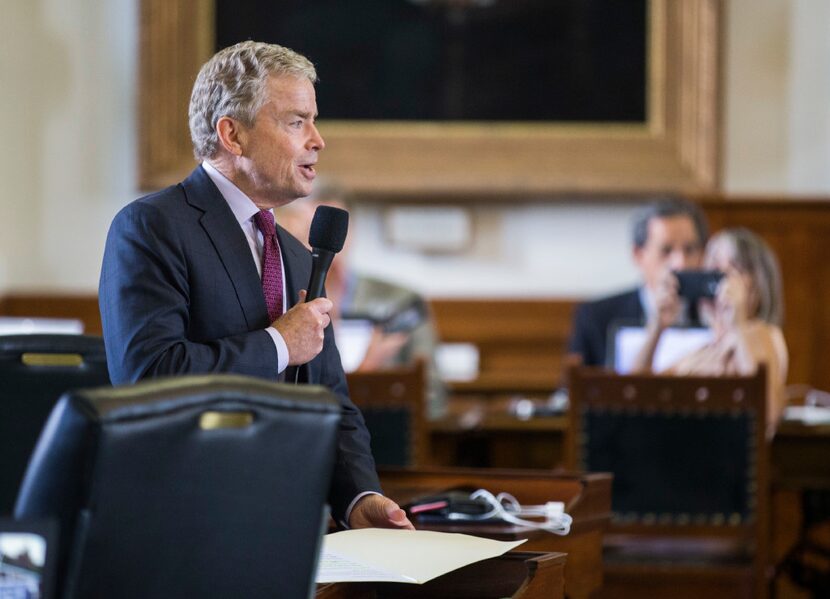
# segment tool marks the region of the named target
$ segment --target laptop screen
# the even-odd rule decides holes
[[[36,599],[51,599],[54,595],[55,554],[57,550],[56,527],[53,522],[39,521],[19,521],[8,518],[0,518],[0,597],[16,598],[21,597]]]
[[[656,348],[653,363],[654,372],[660,372],[672,366],[682,358],[703,346],[712,339],[712,332],[709,328],[699,327],[670,327],[663,332]],[[608,358],[609,366],[622,375],[631,372],[634,362],[646,339],[646,331],[644,327],[632,325],[619,325],[612,327]]]
[[[344,317],[336,323],[336,341],[344,371],[348,373],[354,371],[359,367],[365,356],[370,343],[375,323],[366,318],[348,318]]]

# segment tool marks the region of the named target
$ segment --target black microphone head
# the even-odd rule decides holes
[[[316,210],[309,230],[309,243],[311,247],[325,250],[336,253],[342,250],[345,242],[348,230],[349,213],[345,210],[331,206],[319,205]]]

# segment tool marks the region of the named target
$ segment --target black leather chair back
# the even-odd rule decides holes
[[[102,338],[79,335],[37,334],[0,336],[0,439],[2,443],[0,454],[0,514],[11,514],[24,472],[39,435],[52,409],[64,392],[76,388],[101,386],[110,384]]]
[[[157,380],[132,386],[72,392],[63,397],[51,415],[26,474],[14,514],[19,518],[58,518],[63,538],[58,582],[67,597],[165,598],[170,597],[255,598],[308,597],[313,584],[316,557],[326,516],[325,503],[332,474],[340,414],[337,399],[323,387],[282,385],[230,374]]]

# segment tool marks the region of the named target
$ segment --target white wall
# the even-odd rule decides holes
[[[0,164],[0,292],[15,289],[54,289],[88,291],[96,288],[106,229],[116,210],[134,196],[134,105],[136,9],[133,1],[81,0],[4,0],[0,22],[0,130],[3,134]]]
[[[756,193],[827,194],[830,190],[830,3],[825,0],[731,0],[727,6],[727,24],[724,137],[724,188],[727,192]]]
[[[38,289],[95,291],[106,229],[114,213],[135,196],[135,95],[137,0],[4,0],[0,28],[0,127],[4,141],[0,154],[0,291]],[[730,0],[727,5],[724,119],[724,189],[728,192],[830,194],[830,1],[823,0]],[[502,206],[470,206],[471,217],[477,225],[471,250],[456,256],[425,256],[386,246],[382,207],[359,206],[355,220],[353,251],[355,263],[363,270],[405,282],[432,296],[463,295],[581,296],[598,294],[631,284],[637,277],[629,259],[628,226],[633,206],[626,204],[587,204],[576,201],[551,204],[516,203]]]
[[[384,222],[386,209],[375,206],[361,208],[354,217],[352,259],[359,270],[408,285],[431,297],[440,296],[590,296],[631,285],[638,278],[630,259],[628,226],[634,206],[627,204],[593,204],[559,202],[550,204],[518,204],[507,207],[483,206],[466,208],[474,224],[470,250],[460,255],[425,255],[388,246],[385,240]]]
[[[800,0],[795,3],[791,20],[790,37],[792,41],[791,62],[792,67],[788,76],[789,106],[786,116],[791,134],[788,141],[789,159],[788,190],[801,193],[826,193],[830,188],[830,3],[825,0]]]

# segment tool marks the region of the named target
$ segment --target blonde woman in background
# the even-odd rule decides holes
[[[724,229],[710,239],[705,248],[704,268],[724,272],[714,298],[700,300],[699,311],[703,322],[713,330],[712,341],[681,359],[665,372],[680,375],[753,375],[761,363],[767,366],[767,415],[769,426],[772,431],[786,405],[785,386],[788,364],[788,352],[781,328],[783,305],[780,269],[776,258],[769,246],[757,235],[745,228]],[[637,359],[635,369],[641,371],[652,371],[654,353],[663,331],[672,324],[681,306],[676,292],[678,280],[671,272],[665,272],[657,300],[658,309],[647,325],[647,340]]]

